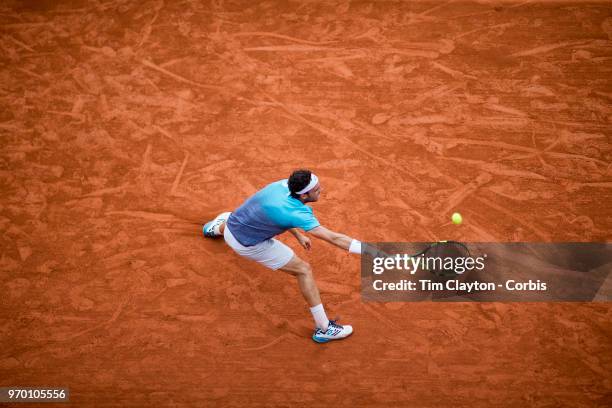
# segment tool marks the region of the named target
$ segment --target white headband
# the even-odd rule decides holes
[[[301,190],[296,192],[296,194],[304,194],[308,192],[314,188],[317,185],[318,181],[318,177],[313,173],[311,173],[311,179],[309,183],[306,187]]]

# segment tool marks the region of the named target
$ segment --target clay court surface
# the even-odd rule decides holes
[[[610,241],[612,237],[612,107],[612,4],[466,1],[433,2],[363,1],[33,1],[2,1],[0,8],[0,340],[0,386],[68,386],[74,407],[169,406],[325,406],[506,407],[610,406],[612,395],[612,310],[608,303],[364,303],[360,299],[359,259],[319,241],[308,254],[289,236],[280,237],[312,264],[329,314],[355,326],[355,335],[344,341],[320,346],[311,341],[312,319],[294,278],[239,258],[223,242],[203,239],[200,225],[222,211],[233,209],[258,189],[302,166],[319,174],[325,191],[313,211],[325,226],[365,241]],[[460,210],[465,220],[460,227],[448,225],[451,212]]]

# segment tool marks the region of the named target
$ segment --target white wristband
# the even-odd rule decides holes
[[[361,247],[362,245],[360,241],[353,239],[350,244],[349,249],[348,248],[349,253],[357,254],[361,254]]]

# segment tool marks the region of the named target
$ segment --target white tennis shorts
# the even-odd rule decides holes
[[[280,241],[275,239],[269,239],[253,246],[246,247],[239,243],[231,232],[226,224],[224,232],[224,238],[226,243],[237,253],[242,256],[255,261],[271,269],[276,270],[283,267],[291,260],[294,255],[294,251],[289,247]]]

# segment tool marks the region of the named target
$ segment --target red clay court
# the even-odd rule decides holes
[[[304,406],[318,404],[347,407],[605,407],[612,401],[612,309],[609,303],[364,303],[360,296],[359,259],[318,240],[308,254],[289,237],[280,237],[311,263],[328,313],[355,327],[352,338],[322,346],[311,342],[312,320],[293,277],[266,269],[235,255],[223,242],[203,239],[200,225],[220,212],[231,210],[264,185],[304,166],[318,173],[325,191],[313,211],[324,225],[364,241],[465,241],[610,242],[612,237],[612,2],[473,1],[214,1],[176,0],[12,1],[0,3],[0,289],[0,386],[69,386],[70,404],[42,404],[51,407]],[[462,226],[448,225],[451,212],[463,213]],[[15,407],[42,405],[14,403]]]

